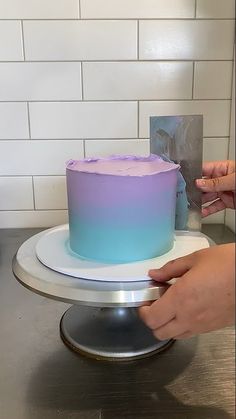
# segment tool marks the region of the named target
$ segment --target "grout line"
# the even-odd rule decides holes
[[[85,140],[83,140],[83,153],[84,159],[86,156],[86,149]]]
[[[233,62],[233,58],[229,59],[196,59],[193,57],[188,59],[158,59],[160,58],[152,59],[144,59],[140,60],[136,59],[118,59],[120,58],[114,59],[90,59],[92,60],[86,59],[76,59],[72,60],[72,59],[68,60],[64,59],[64,60],[57,59],[51,60],[27,60],[23,62],[22,60],[0,61],[0,65],[3,64],[25,64],[25,63],[29,64],[60,63],[95,63],[93,64],[100,63],[108,63],[106,64],[115,63],[131,63],[135,62],[137,63],[141,62],[146,63],[170,63],[168,62],[175,63],[180,63],[193,62],[193,60],[197,62]]]
[[[69,104],[96,103],[101,104],[118,103],[122,104],[123,103],[136,103],[137,101],[144,102],[190,102],[194,101],[190,98],[186,99],[186,98],[173,99],[169,98],[155,99],[147,99],[133,98],[131,99],[105,99],[101,100],[101,99],[69,100],[70,99],[64,100],[52,100],[54,99],[48,100],[26,100],[28,99],[22,100],[0,100],[0,103],[8,104],[9,103],[27,103],[33,103],[52,104],[59,103],[63,104],[65,103]],[[224,98],[211,99],[203,98],[201,99],[197,98],[193,100],[196,102],[230,102],[231,100],[230,98],[226,99]]]
[[[229,126],[229,135],[228,139],[229,137],[228,148],[227,153],[227,157],[229,160],[230,147],[231,133],[232,117],[232,105],[233,107],[232,101],[234,100],[231,100],[230,111]]]
[[[136,16],[137,17],[128,18],[124,17],[124,18],[117,17],[101,18],[84,18],[80,20],[87,21],[85,20],[92,21],[133,21],[138,19],[144,21],[192,21],[196,20],[195,17],[164,17],[160,18],[156,17],[145,18]],[[49,18],[28,18],[20,17],[18,18],[5,18],[7,19],[0,18],[0,22],[3,21],[17,21],[21,20],[26,21],[61,21],[78,21],[78,17],[70,18],[57,18],[53,17]],[[215,17],[210,17],[212,18],[206,17],[208,18],[197,18],[197,20],[202,21],[233,21],[236,19],[233,17],[225,17],[221,18]]]
[[[120,22],[127,21],[143,20],[146,21],[195,21],[196,19],[193,17],[165,17],[161,18],[155,17],[146,18],[135,16],[137,17],[129,18],[111,18],[113,17],[105,18],[83,18],[83,21],[89,20],[87,21],[122,21]],[[202,18],[198,17],[197,20],[202,21],[233,21],[236,19],[233,17],[222,17],[224,18],[212,17]],[[56,19],[50,18],[52,19],[32,19],[35,20],[65,20],[63,19]],[[65,19],[68,20],[78,20],[76,19]],[[26,19],[29,20],[31,19]]]
[[[234,38],[233,53],[233,58],[234,56],[232,68],[231,83],[231,94],[230,109],[229,126],[229,137],[228,146],[228,150],[227,155],[229,160],[230,145],[231,133],[232,117],[235,117],[235,114],[234,116],[232,115],[233,105],[233,94],[234,80],[235,62],[235,40]],[[226,216],[225,217],[226,219]]]
[[[232,118],[235,118],[235,116],[232,111],[233,109],[233,94],[234,80],[235,62],[235,33],[234,35],[233,54],[232,77],[231,75],[231,98],[230,109],[229,128],[228,147],[227,153],[227,157],[228,159],[230,158],[229,153],[230,155],[230,148],[231,142],[230,144],[231,138],[231,132]],[[227,208],[224,213],[224,225],[227,226],[226,221],[227,223]],[[235,142],[235,137],[234,140]]]
[[[228,139],[227,155],[227,160],[229,160],[229,156],[230,146],[230,136]]]
[[[81,19],[82,18],[81,7],[81,2],[82,1],[78,0],[78,19]]]
[[[81,89],[82,101],[84,101],[84,67],[82,61],[81,64],[81,81],[80,79],[81,85]]]
[[[23,60],[24,62],[25,60],[25,48],[24,37],[23,22],[21,19],[21,32],[22,44]]]
[[[231,137],[227,136],[205,136],[204,135],[203,140],[214,139],[212,140],[217,139],[215,140],[224,139],[228,139]]]
[[[231,131],[232,115],[232,99],[231,100],[230,110],[229,127],[229,135],[228,139],[227,156],[228,161],[229,159],[230,146],[230,142],[231,136],[230,138]],[[227,207],[224,211],[224,224],[226,227],[227,215]],[[233,87],[231,82],[232,89],[230,90],[233,91]],[[231,95],[233,99],[232,93]]]
[[[110,138],[112,137],[107,138],[107,137],[100,138],[96,137],[90,138],[92,137],[84,138],[72,138],[68,137],[64,138],[48,138],[32,139],[32,143],[33,142],[41,141],[43,142],[48,141],[46,142],[53,141],[71,141],[75,142],[78,141],[80,142],[85,140],[88,141],[136,141],[137,137],[135,139],[134,135],[133,137],[123,137],[125,138],[116,137]],[[0,144],[4,142],[12,141],[21,142],[25,142],[29,143],[29,140],[31,143],[31,140],[27,139],[0,139]],[[149,138],[145,137],[138,137],[140,139],[146,140]],[[211,138],[216,138],[215,136]],[[221,138],[223,137],[218,137]]]
[[[29,102],[27,102],[27,109],[28,123],[29,137],[29,139],[32,139],[31,133],[31,129],[30,116]]]
[[[197,0],[195,0],[195,10],[194,11],[195,19],[197,19]],[[198,20],[200,20],[199,18]],[[205,19],[204,18],[204,20],[205,20]]]
[[[140,50],[139,46],[140,42],[140,22],[141,21],[137,20],[137,60],[140,61]]]
[[[34,178],[32,175],[32,186],[33,196],[33,200],[34,210],[36,210],[35,194],[34,179]]]
[[[127,138],[110,138],[112,137],[106,138],[75,138],[77,139],[69,138],[63,138],[57,139],[59,138],[49,139],[33,139],[32,142],[43,142],[56,141],[60,142],[62,141],[66,142],[71,141],[75,142],[77,141],[81,142],[82,141],[97,141],[95,142],[103,141],[112,142],[117,141],[122,142],[129,141],[133,142],[138,141],[149,141],[148,135],[142,138],[139,134],[137,138],[132,137],[132,138],[125,137]],[[218,135],[210,136],[205,135],[203,139],[229,139],[230,137],[226,135],[216,136]],[[6,140],[0,140],[0,145],[4,142],[11,142],[15,141],[19,143],[22,142],[27,142],[31,141],[28,139],[24,140],[20,139],[8,139]],[[33,175],[36,176],[62,176],[59,174],[55,175]],[[14,176],[16,175],[0,175],[0,177],[5,177]],[[27,174],[29,175],[18,175],[21,176],[31,176],[31,174]]]
[[[195,60],[193,63],[193,68],[192,83],[192,100],[194,100],[194,95],[195,81]]]
[[[32,174],[28,175],[16,175],[18,174],[12,175],[0,175],[0,178],[29,178],[31,177],[36,178],[40,177],[41,178],[45,178],[50,177],[55,178],[61,177],[66,178],[66,174],[65,173],[61,175],[56,174],[58,175],[45,174],[43,175],[39,174],[41,175],[35,174],[37,175]]]
[[[5,178],[17,178],[15,179],[23,178],[27,178],[27,179],[32,177],[49,178],[53,178],[57,177],[55,178],[61,177],[59,178],[63,177],[66,178],[66,174],[65,173],[61,175],[8,175],[6,176],[0,175],[0,178],[4,179]]]
[[[139,140],[140,136],[140,122],[139,124],[140,120],[140,101],[138,101],[137,104],[137,137]]]
[[[235,118],[235,116],[232,111],[233,109],[233,94],[234,80],[235,62],[235,50],[233,49],[234,58],[234,62],[232,67],[231,86],[231,99],[230,108],[229,127],[229,133],[228,142],[227,153],[227,157],[228,161],[230,159],[230,155],[231,137],[231,132],[232,118]],[[225,210],[224,223],[226,226],[226,221],[227,213]],[[234,47],[235,49],[235,44]],[[234,140],[235,142],[235,139]]]
[[[33,212],[38,211],[36,212],[52,211],[67,211],[67,208],[62,208],[60,209],[56,208],[54,209],[50,208],[52,209],[48,209],[44,208],[46,209],[25,209],[9,210],[0,210],[0,214],[2,212],[14,212],[12,213],[17,212]]]

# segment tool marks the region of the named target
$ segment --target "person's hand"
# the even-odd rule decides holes
[[[144,306],[139,309],[140,316],[146,325],[151,328],[156,338],[163,340],[172,338],[177,339],[187,338],[197,334],[205,333],[225,327],[234,324],[234,281],[235,259],[235,244],[228,244],[226,245],[216,246],[195,252],[189,255],[175,260],[168,263],[160,269],[149,271],[150,277],[159,282],[164,282],[174,278],[179,278],[174,284],[170,286],[161,298],[154,302],[149,306]]]
[[[197,187],[203,192],[203,205],[212,202],[211,204],[206,207],[202,208],[202,216],[205,217],[209,215],[228,208],[235,209],[235,161],[226,160],[228,161],[209,162],[203,164],[203,179],[197,179],[196,182]]]

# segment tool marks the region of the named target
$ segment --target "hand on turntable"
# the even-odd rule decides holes
[[[149,274],[151,278],[159,282],[164,282],[174,278],[179,278],[174,285],[169,288],[161,298],[150,305],[146,306],[140,308],[140,316],[148,327],[152,329],[156,338],[163,340],[172,338],[179,339],[187,338],[195,335],[212,331],[234,324],[235,296],[234,288],[235,282],[235,244],[227,244],[209,248],[195,252],[187,256],[174,260],[168,263],[160,269],[150,271]]]
[[[205,217],[209,215],[228,208],[234,209],[236,204],[235,199],[235,174],[236,170],[235,165],[235,161],[224,161],[208,162],[203,164],[203,179],[196,179],[196,186],[203,191],[202,202],[203,205],[208,204],[210,205],[202,207],[202,216]]]

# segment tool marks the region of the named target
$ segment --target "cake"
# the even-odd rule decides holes
[[[69,216],[69,241],[70,249],[80,257],[106,263],[128,263],[152,258],[164,254],[172,248],[174,240],[175,211],[176,199],[177,178],[179,166],[171,162],[167,162],[154,154],[147,157],[133,156],[112,156],[108,158],[95,158],[79,160],[69,160],[66,170]]]

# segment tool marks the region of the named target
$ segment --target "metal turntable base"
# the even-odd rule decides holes
[[[61,320],[60,326],[61,338],[68,347],[77,352],[88,355],[99,360],[105,359],[113,361],[139,359],[155,354],[165,349],[171,345],[174,341],[158,341],[140,319],[136,308],[101,308],[77,306],[73,306],[66,311]]]
[[[17,280],[27,288],[34,292],[49,298],[74,304],[63,316],[60,325],[61,337],[65,344],[75,351],[99,359],[104,359],[116,361],[143,358],[157,353],[169,347],[173,342],[172,340],[164,341],[158,341],[144,324],[139,317],[137,308],[145,302],[159,299],[170,285],[164,284],[159,284],[153,281],[127,282],[106,282],[89,280],[68,276],[54,271],[46,267],[37,259],[35,249],[39,239],[47,232],[43,231],[27,240],[19,249],[13,260],[13,272]],[[207,237],[200,233],[190,233],[198,237]],[[187,231],[175,234],[189,234]]]

